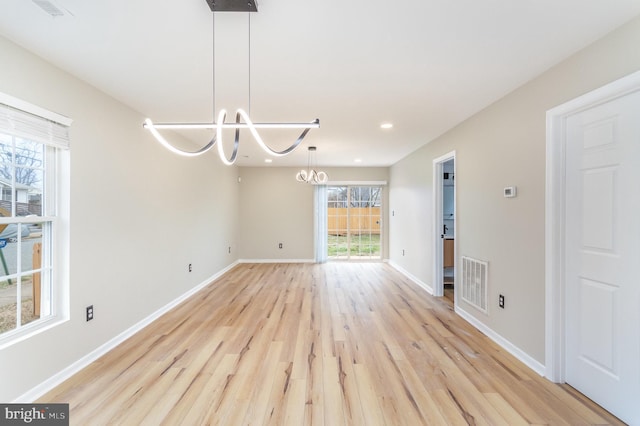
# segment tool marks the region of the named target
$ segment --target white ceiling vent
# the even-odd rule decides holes
[[[48,0],[31,0],[48,14],[53,17],[65,16],[64,10]]]

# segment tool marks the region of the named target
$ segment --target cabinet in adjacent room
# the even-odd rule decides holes
[[[454,239],[450,239],[443,239],[443,246],[444,244],[443,253],[443,267],[447,268],[448,267],[454,267]]]

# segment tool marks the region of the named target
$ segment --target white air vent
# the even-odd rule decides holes
[[[48,14],[53,17],[64,16],[64,12],[58,7],[50,1],[48,0],[31,0]]]
[[[462,296],[463,300],[485,313],[487,313],[487,303],[488,283],[487,279],[488,275],[488,264],[489,263],[468,257],[462,256],[462,276],[461,280]]]

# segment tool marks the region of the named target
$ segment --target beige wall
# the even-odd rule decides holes
[[[461,302],[460,307],[539,362],[544,364],[544,275],[545,142],[546,110],[640,69],[640,17],[556,66],[391,167],[390,209],[396,212],[391,219],[390,260],[427,284],[432,285],[432,240],[440,236],[432,234],[432,160],[454,149],[457,155],[457,223],[458,261],[461,254],[489,261],[489,311],[488,316]],[[503,187],[513,185],[518,187],[518,197],[510,199],[502,198]],[[506,306],[504,310],[497,307],[498,293],[506,296]]]
[[[213,153],[194,159],[177,157],[158,145],[142,127],[143,116],[88,85],[54,67],[4,39],[0,37],[0,91],[72,118],[71,149],[70,321],[0,351],[0,401],[9,402],[74,362],[237,260],[238,197],[237,168],[223,166]],[[95,319],[89,323],[84,320],[85,306],[94,304]],[[188,263],[193,263],[193,272],[187,273]]]
[[[301,261],[314,259],[314,190],[312,185],[305,184],[295,181],[298,168],[242,167],[239,172],[241,179],[240,188],[240,258],[244,260],[292,260]],[[330,181],[387,181],[389,176],[389,168],[321,168],[328,173]],[[387,252],[386,235],[383,234],[383,252]],[[385,186],[384,199],[387,199],[387,191]],[[277,248],[281,241],[283,249]]]
[[[313,233],[313,186],[300,183],[295,180],[296,169],[284,168],[255,168],[243,167],[239,169],[240,183],[240,220],[241,226],[239,236],[240,258],[245,260],[314,260]],[[283,243],[283,249],[278,248],[279,243]]]

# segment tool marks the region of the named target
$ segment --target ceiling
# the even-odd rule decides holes
[[[275,158],[269,167],[307,165],[307,146],[317,146],[316,162],[322,166],[389,166],[527,81],[639,14],[640,0],[365,0],[258,0],[258,11],[249,18],[247,13],[215,13],[215,107],[228,109],[231,120],[237,107],[249,109],[253,122],[307,122],[319,117],[322,128],[311,130],[301,147],[288,157]],[[205,0],[50,0],[66,14],[53,18],[30,0],[3,0],[0,4],[0,34],[116,98],[156,122],[211,122],[213,114],[212,14]],[[248,133],[240,139],[239,166],[265,166],[265,156]],[[260,130],[267,143],[280,150],[293,143],[299,131]],[[194,133],[193,142],[204,146],[210,135]],[[393,122],[393,129],[380,129],[382,122]],[[230,150],[231,140],[223,145]]]

